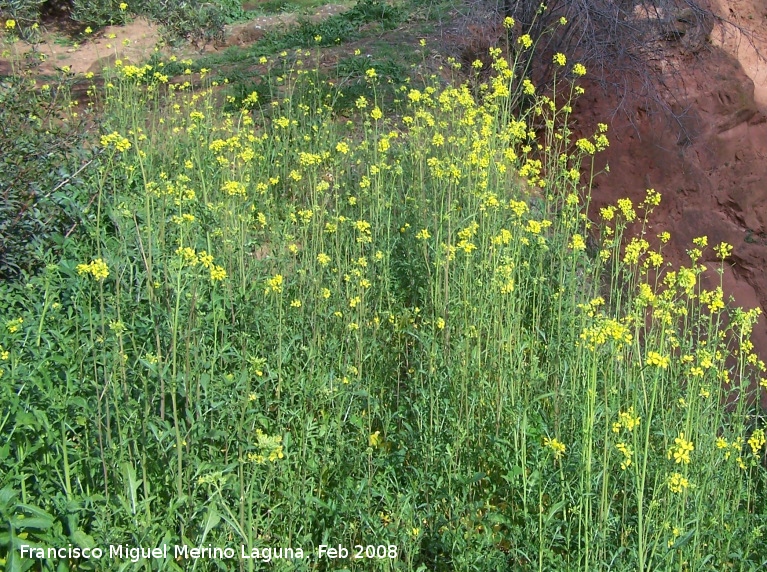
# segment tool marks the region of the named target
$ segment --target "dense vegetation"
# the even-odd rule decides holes
[[[239,559],[240,548],[302,547],[307,559],[272,561],[275,570],[591,570],[759,570],[767,563],[763,535],[767,515],[764,422],[755,406],[767,384],[748,338],[757,314],[727,305],[721,289],[699,288],[702,249],[713,247],[725,265],[732,247],[699,237],[690,248],[690,266],[670,269],[662,258],[668,235],[650,236],[646,222],[662,197],[650,188],[642,205],[622,198],[593,221],[587,217],[594,155],[609,144],[606,125],[589,135],[570,132],[570,113],[586,68],[562,53],[552,54],[555,94],[511,72],[535,42],[507,21],[511,44],[492,52],[492,76],[447,85],[436,77],[391,88],[374,65],[366,68],[352,105],[338,106],[342,89],[319,66],[319,45],[259,58],[260,75],[250,94],[234,94],[206,70],[168,78],[173,62],[117,66],[93,92],[104,113],[87,170],[67,169],[77,230],[66,223],[52,230],[56,251],[40,250],[24,279],[0,283],[0,556],[9,570],[42,569],[228,570],[261,568],[260,562]],[[21,560],[19,546],[68,546],[84,547],[175,545],[234,547],[238,559]],[[316,558],[319,544],[386,546],[386,556],[360,560]],[[74,117],[50,116],[50,125],[72,125]]]
[[[38,36],[41,22],[49,15],[64,16],[82,29],[92,26],[98,28],[112,24],[123,24],[136,16],[144,16],[163,25],[169,39],[186,38],[195,42],[210,42],[221,38],[224,24],[244,17],[241,1],[235,0],[226,0],[179,2],[164,0],[136,0],[129,2],[118,0],[2,0],[0,4],[0,16],[15,21],[17,33],[27,39],[33,40]]]

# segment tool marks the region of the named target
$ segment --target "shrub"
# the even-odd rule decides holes
[[[35,271],[56,246],[57,236],[71,228],[79,215],[84,198],[80,180],[87,170],[82,168],[89,155],[83,148],[85,133],[81,123],[68,112],[68,79],[62,78],[57,84],[37,89],[25,74],[19,74],[5,79],[0,94],[0,209],[0,279],[11,279]]]

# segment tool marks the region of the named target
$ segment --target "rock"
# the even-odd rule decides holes
[[[224,45],[228,47],[233,46],[248,46],[258,41],[264,37],[265,33],[264,29],[252,22],[239,25],[229,26],[225,28],[224,37]]]

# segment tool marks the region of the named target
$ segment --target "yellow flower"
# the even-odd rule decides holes
[[[118,152],[124,152],[131,148],[131,142],[126,138],[121,136],[118,132],[115,131],[109,134],[101,136],[100,140],[101,146],[107,148],[113,146]]]
[[[223,267],[219,266],[213,266],[210,270],[210,277],[211,281],[220,281],[224,280],[227,276],[227,272]]]
[[[109,274],[109,269],[106,263],[100,258],[98,258],[87,264],[81,264],[76,267],[78,274],[91,274],[94,279],[98,281],[103,281]]]
[[[568,246],[571,249],[576,251],[585,250],[586,246],[585,241],[582,235],[578,234],[574,234]]]
[[[613,424],[612,430],[617,433],[622,428],[624,428],[630,432],[635,428],[639,426],[641,419],[639,416],[635,415],[634,408],[630,407],[627,411],[618,413],[619,421]]]
[[[600,211],[600,216],[605,220],[609,221],[613,219],[615,214],[615,207],[611,205],[610,206],[601,208]]]
[[[372,447],[378,447],[382,444],[383,440],[381,436],[380,435],[380,431],[377,431],[369,435],[369,446]]]
[[[16,333],[20,329],[23,322],[23,317],[18,318],[7,322],[6,325],[7,330],[11,333]],[[4,352],[4,354],[6,353],[8,352]]]
[[[533,42],[531,38],[528,34],[524,34],[518,38],[518,43],[523,46],[524,49],[528,49],[532,46]]]
[[[5,27],[7,30],[11,30],[15,29],[16,25],[16,24],[15,20],[11,19],[10,19],[5,22]]]
[[[527,225],[526,230],[534,234],[539,234],[543,228],[541,222],[533,219],[529,219]]]
[[[733,250],[733,246],[727,243],[722,242],[715,247],[714,246],[714,250],[719,257],[719,258],[723,260],[727,258],[731,254]]]
[[[680,437],[674,438],[675,445],[671,447],[667,453],[667,458],[669,459],[673,458],[676,464],[690,464],[690,453],[694,450],[694,446],[692,442],[686,439],[684,433],[680,433]]]
[[[559,459],[564,453],[566,449],[566,447],[562,442],[555,438],[550,440],[547,436],[543,442],[543,446],[550,449],[554,452],[555,459]]]
[[[293,299],[295,300],[292,300],[290,306],[294,308],[299,308],[303,305],[302,304],[301,300],[297,299]]]
[[[123,11],[127,10],[128,6],[127,3],[123,3],[125,2],[119,4],[119,8],[122,12]]]
[[[762,449],[767,442],[764,431],[763,429],[757,429],[748,440],[748,443],[751,448],[754,455],[758,455],[760,450]]]
[[[589,154],[593,154],[596,152],[596,148],[594,144],[587,139],[581,138],[576,141],[576,147],[583,152]]]
[[[574,75],[578,76],[582,76],[586,74],[587,72],[586,68],[585,67],[582,63],[576,63],[573,67],[573,71]]]
[[[668,484],[668,488],[674,493],[681,493],[689,487],[689,481],[679,473],[674,473],[669,477]]]
[[[425,228],[416,233],[416,239],[421,240],[426,240],[430,238],[431,236],[428,229]]]
[[[670,363],[670,358],[653,351],[649,351],[646,361],[647,365],[654,365],[662,369],[667,369]]]
[[[225,193],[230,196],[246,196],[246,190],[244,184],[238,181],[226,181],[222,186],[221,190]]]
[[[621,469],[625,471],[632,463],[632,457],[633,453],[630,447],[622,442],[616,443],[616,447],[623,455],[623,459],[621,463]]]
[[[284,453],[282,444],[282,437],[277,435],[270,436],[257,429],[256,432],[256,445],[260,450],[262,454],[248,453],[248,460],[262,464],[267,459],[271,462],[275,462],[279,459],[284,459]]]
[[[277,293],[281,293],[283,289],[283,277],[281,274],[277,274],[271,278],[267,280],[267,286],[265,290],[265,293],[273,292]]]
[[[561,53],[558,53],[554,55],[553,59],[554,63],[558,64],[560,66],[565,66],[567,61],[565,55]]]

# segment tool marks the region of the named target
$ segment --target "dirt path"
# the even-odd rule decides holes
[[[53,30],[44,34],[41,41],[32,45],[19,40],[13,43],[0,58],[0,75],[9,75],[12,71],[12,60],[26,53],[36,52],[45,59],[36,72],[41,75],[51,75],[62,69],[77,74],[100,73],[105,66],[111,66],[117,59],[136,64],[146,61],[156,49],[167,55],[174,55],[180,59],[193,58],[200,54],[190,46],[174,49],[163,45],[160,26],[140,17],[124,26],[109,26],[92,35],[84,33],[79,41],[65,38],[60,32]],[[247,46],[261,39],[268,31],[297,25],[303,17],[315,23],[348,10],[354,2],[323,5],[307,16],[291,13],[258,16],[246,22],[226,26],[223,45],[207,45],[204,51],[208,53],[222,50],[232,46]]]

